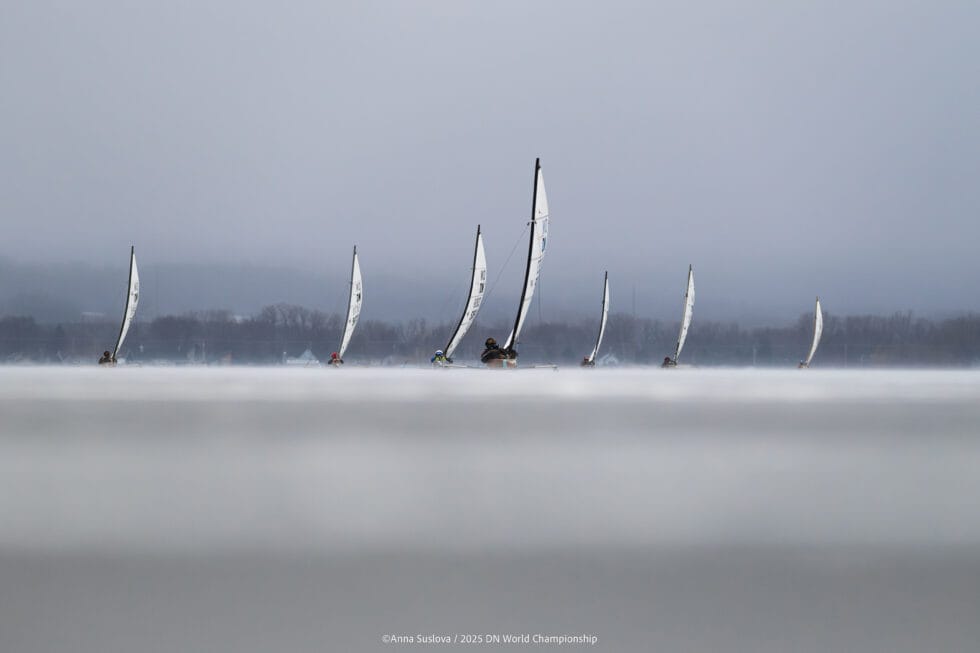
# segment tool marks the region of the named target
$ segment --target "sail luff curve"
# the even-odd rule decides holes
[[[139,298],[140,286],[138,270],[135,257],[135,247],[131,245],[131,251],[130,266],[125,308],[118,338],[112,354],[113,359],[115,359],[123,344],[137,309]]]
[[[693,315],[693,309],[695,298],[695,294],[693,270],[692,264],[689,268],[689,273],[687,285],[684,301],[684,309],[677,342],[673,359],[675,365],[677,361],[685,343]]]
[[[602,307],[600,327],[595,346],[588,360],[592,364],[595,360],[602,341],[607,322],[609,306],[609,291],[608,272],[605,273]]]
[[[813,339],[809,353],[805,361],[805,366],[808,366],[812,360],[818,347],[822,335],[823,325],[823,316],[819,297],[816,298],[814,321],[814,334]]]
[[[359,317],[362,301],[362,282],[358,256],[356,246],[353,253],[349,300],[344,331],[340,347],[337,355],[342,359],[351,339]]]
[[[508,349],[516,345],[530,308],[540,272],[540,267],[546,251],[549,223],[549,209],[539,157],[535,163],[534,185],[532,203],[531,229],[525,278],[518,312],[514,326],[503,348]]]
[[[455,350],[474,322],[481,306],[486,289],[487,266],[482,234],[479,224],[478,226],[473,261],[471,281],[467,302],[456,328],[449,340],[444,353],[447,358],[451,358]]]

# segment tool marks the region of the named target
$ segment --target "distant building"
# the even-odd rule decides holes
[[[283,360],[283,364],[293,366],[319,366],[319,361],[308,347],[300,356],[294,358],[287,357],[284,352]]]

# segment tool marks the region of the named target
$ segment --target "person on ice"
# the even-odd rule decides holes
[[[452,360],[445,356],[443,350],[438,349],[430,360],[431,364],[439,366],[450,364],[452,363]]]
[[[669,356],[666,356],[662,364],[662,368],[676,367],[676,362],[672,360]]]
[[[584,357],[582,362],[581,362],[580,366],[585,367],[593,367],[595,366],[595,362],[588,357]]]
[[[112,364],[116,362],[115,361],[111,353],[107,349],[97,363],[100,365]]]
[[[513,360],[517,358],[517,352],[512,349],[501,349],[497,344],[494,338],[490,337],[485,341],[485,349],[482,353],[480,359],[484,364],[491,365],[494,361]]]
[[[330,359],[328,362],[329,365],[343,365],[344,363],[343,359],[340,358],[337,352],[332,352]]]

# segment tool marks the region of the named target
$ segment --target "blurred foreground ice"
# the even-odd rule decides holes
[[[383,650],[380,634],[405,629],[573,628],[597,631],[606,650],[956,650],[980,639],[980,511],[980,372],[712,370],[483,370],[162,369],[0,368],[0,581],[0,650],[58,650],[58,628],[39,636],[40,619],[49,609],[75,650],[264,650],[315,647],[327,621],[342,644],[317,650]],[[217,614],[213,633],[171,632],[147,645],[143,626],[114,619],[132,590],[147,601],[137,617],[182,622],[203,611]],[[120,634],[72,640],[72,610]],[[263,614],[290,622],[282,631],[258,626]]]
[[[975,513],[980,490],[980,374],[939,372],[605,371],[358,370],[52,369],[0,370],[3,435],[0,445],[0,547],[69,550],[335,549],[454,550],[756,543],[770,544],[877,543],[884,545],[980,545],[980,522]]]

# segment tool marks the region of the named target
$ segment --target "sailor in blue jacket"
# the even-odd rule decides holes
[[[431,364],[440,366],[452,363],[452,360],[445,356],[443,350],[438,349],[430,360]]]

